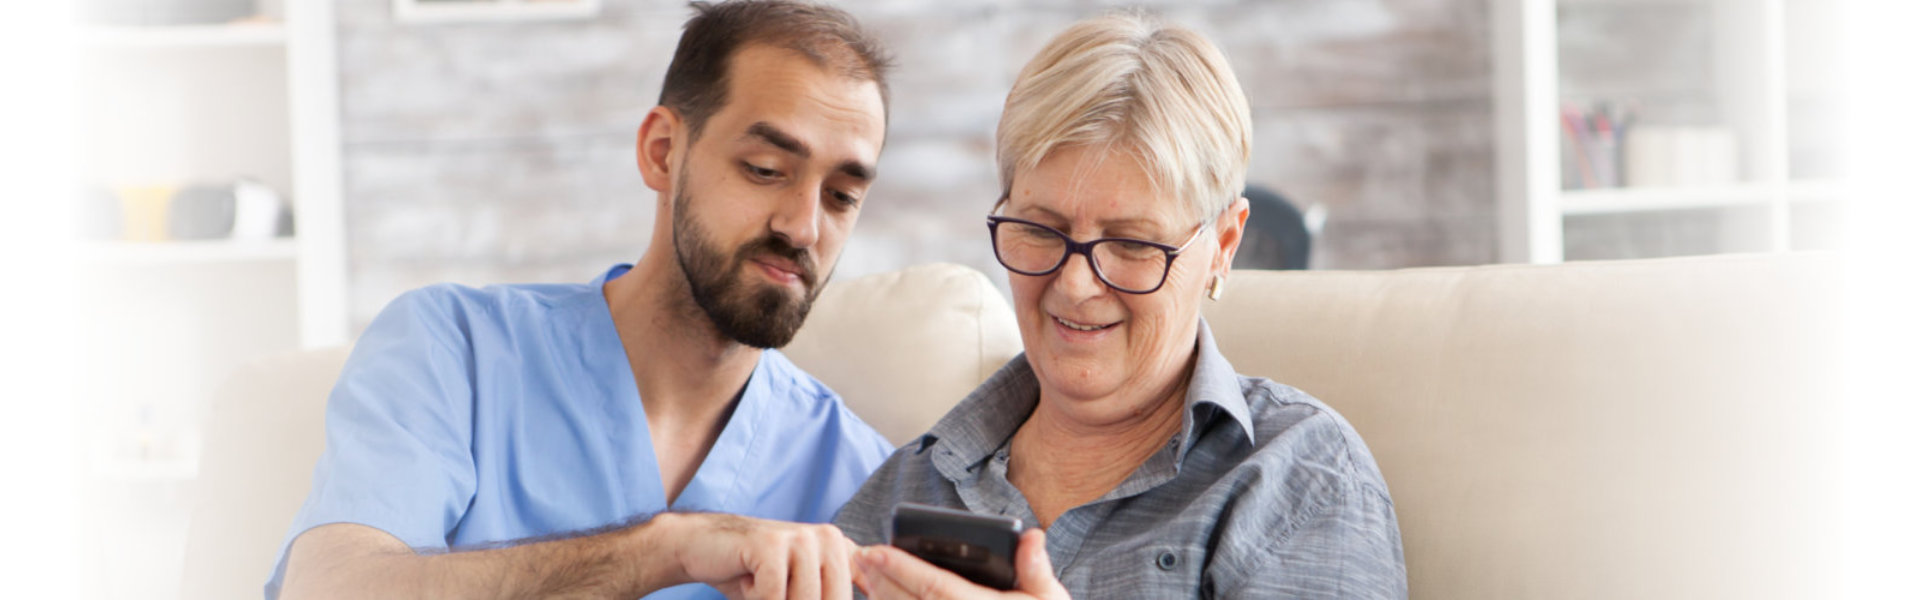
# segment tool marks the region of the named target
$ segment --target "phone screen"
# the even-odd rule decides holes
[[[911,503],[900,503],[894,507],[890,543],[930,563],[956,573],[979,585],[1000,590],[1012,590],[1015,582],[1013,562],[1021,530],[1021,522],[1017,518],[976,514],[961,510]]]

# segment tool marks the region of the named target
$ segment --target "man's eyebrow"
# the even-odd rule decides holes
[[[746,136],[757,138],[786,152],[805,158],[810,158],[810,149],[798,139],[765,122],[755,122],[747,129]]]
[[[810,150],[805,144],[795,137],[766,122],[756,122],[749,126],[745,137],[755,138],[804,159],[812,157]],[[857,161],[849,160],[839,164],[836,170],[850,177],[863,181],[871,181],[875,176],[874,167]]]
[[[875,177],[874,168],[857,161],[850,160],[840,163],[837,169],[840,172],[863,182],[870,181]]]

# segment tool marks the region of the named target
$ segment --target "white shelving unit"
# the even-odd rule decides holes
[[[92,301],[82,311],[110,315],[125,312],[108,299],[131,297],[167,300],[171,305],[142,304],[157,312],[140,321],[120,322],[104,317],[94,342],[113,349],[100,352],[137,365],[170,364],[176,369],[138,392],[161,403],[200,403],[234,366],[261,354],[342,344],[348,339],[340,187],[338,104],[332,3],[289,2],[283,20],[172,26],[80,26],[72,42],[76,60],[81,186],[106,191],[224,183],[242,177],[260,181],[286,198],[294,215],[294,236],[265,240],[220,239],[155,240],[157,227],[142,224],[136,241],[81,241],[69,252]],[[186,332],[169,326],[168,321],[201,311],[225,315]],[[102,388],[90,394],[107,402],[126,402],[130,389]],[[188,341],[201,347],[197,352],[141,350],[142,345],[173,349]],[[135,471],[120,464],[105,471]],[[129,211],[125,226],[134,227],[134,213]]]
[[[1574,216],[1666,211],[1744,206],[1776,208],[1783,202],[1790,205],[1794,203],[1830,201],[1845,195],[1845,185],[1839,181],[1805,180],[1778,185],[1741,183],[1710,186],[1589,189],[1564,191],[1559,194],[1560,211],[1563,216]]]
[[[83,97],[92,96],[80,117],[106,131],[82,131],[83,144],[106,149],[80,157],[88,185],[213,183],[238,176],[260,177],[291,200],[297,232],[292,238],[269,241],[215,240],[81,243],[77,255],[86,267],[178,265],[216,265],[238,261],[280,260],[299,274],[295,326],[301,348],[343,344],[348,340],[340,188],[338,101],[332,5],[325,2],[288,2],[284,20],[205,25],[151,26],[81,26],[74,40],[82,71]]]
[[[1815,0],[1494,0],[1491,15],[1494,38],[1500,254],[1504,262],[1550,263],[1570,259],[1615,257],[1569,256],[1576,243],[1569,231],[1590,223],[1605,223],[1602,233],[1631,239],[1636,231],[1657,230],[1678,223],[1717,223],[1705,229],[1721,240],[1715,247],[1678,252],[1783,251],[1832,243],[1803,233],[1819,229],[1818,213],[1842,210],[1848,188],[1839,174],[1818,172],[1795,161],[1828,150],[1799,137],[1818,126],[1800,106],[1831,92],[1831,83],[1819,77],[1838,65],[1824,64],[1822,18],[1831,16],[1832,4]],[[1567,172],[1569,140],[1562,108],[1597,102],[1638,105],[1645,98],[1651,106],[1646,120],[1663,125],[1706,125],[1729,133],[1737,150],[1733,179],[1702,184],[1572,189],[1586,179]],[[1632,249],[1633,240],[1624,239],[1612,246],[1629,248],[1628,256],[1662,256],[1662,249]],[[1563,38],[1567,25],[1581,18],[1602,22]],[[1635,40],[1649,22],[1667,28]],[[1604,57],[1571,55],[1598,48]],[[1606,81],[1581,80],[1599,70]],[[1580,238],[1590,243],[1599,235],[1589,232]],[[1657,81],[1636,86],[1635,78]],[[1674,163],[1693,157],[1671,156]],[[1638,30],[1614,23],[1635,23]]]
[[[74,591],[81,597],[176,596],[200,453],[198,425],[208,401],[238,365],[275,353],[347,343],[349,334],[346,304],[334,2],[285,1],[280,18],[223,24],[139,27],[80,25],[67,48],[75,58],[76,170],[87,198],[139,188],[164,199],[162,190],[189,185],[220,185],[242,177],[263,183],[285,197],[293,213],[294,235],[270,239],[158,240],[151,213],[126,212],[124,224],[147,218],[126,241],[91,239],[48,250],[76,273],[84,325],[75,335],[89,376],[77,384],[84,438],[78,441],[90,521],[82,536],[89,570],[113,570],[117,576],[85,581]]]
[[[97,267],[156,267],[198,265],[220,266],[229,264],[266,262],[292,264],[298,257],[298,245],[295,239],[280,238],[269,240],[203,240],[156,242],[122,242],[118,241],[88,242],[79,245],[77,254],[82,264]]]
[[[147,26],[88,26],[82,28],[76,41],[84,48],[130,48],[157,49],[187,47],[209,47],[246,46],[265,47],[282,46],[287,43],[286,28],[279,22],[209,25]]]

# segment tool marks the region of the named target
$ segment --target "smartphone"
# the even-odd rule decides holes
[[[1022,528],[1018,518],[975,514],[966,511],[912,503],[900,503],[893,508],[890,544],[933,564],[953,572],[979,585],[1000,590],[1012,590],[1016,581],[1013,560]]]

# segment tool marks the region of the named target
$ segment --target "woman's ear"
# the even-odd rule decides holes
[[[1243,196],[1236,199],[1218,218],[1214,225],[1217,232],[1220,251],[1216,254],[1211,273],[1223,275],[1229,272],[1238,247],[1242,241],[1245,224],[1250,212],[1250,205],[1247,199]]]
[[[637,134],[636,149],[636,160],[644,181],[649,188],[664,194],[668,192],[673,181],[672,166],[680,163],[674,155],[676,150],[684,151],[682,143],[683,122],[675,112],[664,106],[656,106],[648,112]]]

